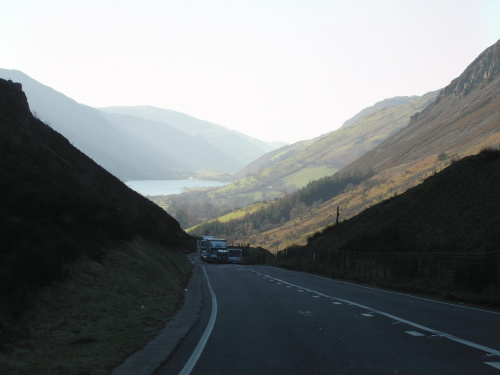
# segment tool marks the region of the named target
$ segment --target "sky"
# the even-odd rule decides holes
[[[294,142],[314,138],[339,128],[347,120],[363,109],[387,98],[424,94],[444,87],[461,74],[480,53],[500,39],[500,0],[177,0],[0,0],[0,68],[15,69],[83,104],[94,107],[147,105],[174,110],[236,130],[260,140]]]

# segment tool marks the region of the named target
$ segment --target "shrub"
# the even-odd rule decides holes
[[[439,154],[437,158],[438,161],[443,161],[448,157],[446,153],[444,152],[443,152]]]

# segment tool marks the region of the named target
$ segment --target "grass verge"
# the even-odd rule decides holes
[[[180,251],[165,248],[141,239],[137,239],[106,250],[106,255],[101,263],[82,258],[68,270],[70,277],[68,281],[53,284],[43,290],[35,300],[29,314],[18,321],[11,322],[8,340],[4,340],[0,353],[0,373],[17,374],[107,374],[131,354],[141,348],[159,333],[169,319],[173,317],[182,299],[184,290],[193,266]]]

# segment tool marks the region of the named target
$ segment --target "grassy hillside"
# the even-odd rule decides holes
[[[315,215],[319,209],[332,199],[344,191],[362,183],[372,175],[371,171],[359,172],[344,174],[340,173],[312,182],[297,192],[286,197],[269,202],[252,205],[249,210],[242,210],[226,215],[220,219],[204,223],[189,229],[189,233],[200,236],[207,233],[224,237],[231,241],[243,242],[239,238],[247,238],[249,243],[264,242],[269,246],[265,248],[274,248],[276,243],[287,244],[288,237],[279,236],[291,225],[297,231],[297,224],[305,222],[308,217],[316,219],[313,225],[317,228],[318,220],[323,220],[325,216]],[[268,236],[269,233],[277,233],[275,237]],[[246,211],[244,216],[240,216],[242,211]]]
[[[141,348],[159,333],[169,319],[173,317],[182,300],[185,284],[192,267],[181,252],[169,251],[163,246],[139,238],[109,247],[109,254],[100,263],[84,257],[67,267],[67,279],[63,282],[53,283],[39,291],[36,297],[29,300],[29,308],[22,317],[7,321],[3,320],[0,348],[0,374],[108,374],[127,357]]]
[[[313,140],[303,141],[269,153],[258,159],[236,175],[239,179],[219,189],[212,189],[208,194],[188,193],[163,199],[158,197],[151,198],[156,202],[167,208],[177,217],[178,212],[185,218],[184,212],[191,212],[191,218],[184,223],[184,228],[192,227],[204,221],[210,220],[234,210],[257,202],[272,201],[303,188],[310,182],[333,174],[352,161],[378,144],[405,125],[411,116],[422,109],[435,98],[437,93],[433,92],[420,97],[397,98],[383,101],[363,111],[364,115],[349,125]],[[195,211],[190,208],[194,205],[198,206]],[[204,210],[208,206],[213,208],[210,210]]]
[[[497,193],[500,182],[500,150],[486,149],[477,155],[468,157],[454,163],[440,172],[428,178],[421,184],[396,197],[388,199],[337,225],[332,225],[310,237],[307,246],[293,247],[279,254],[279,263],[283,266],[383,285],[479,303],[500,305],[500,200]]]
[[[20,84],[0,80],[0,224],[0,372],[12,374],[103,373],[132,351],[141,347],[162,326],[166,318],[172,315],[180,298],[192,266],[185,256],[185,250],[192,246],[191,239],[170,215],[129,188],[71,145],[67,140],[32,115]],[[142,304],[148,309],[141,311]]]
[[[225,186],[226,193],[233,189],[241,194],[241,185],[246,185],[245,191],[250,192],[267,188],[278,193],[282,190],[292,192],[306,186],[309,182],[335,173],[406,125],[411,116],[423,109],[435,98],[438,92],[433,92],[420,97],[413,97],[406,100],[383,101],[388,105],[382,107],[377,103],[371,111],[363,110],[366,114],[353,123],[311,141],[300,142],[296,145],[292,145],[269,155],[264,156],[255,162],[257,169],[252,164],[237,174],[240,178],[239,182],[240,190],[230,185]]]

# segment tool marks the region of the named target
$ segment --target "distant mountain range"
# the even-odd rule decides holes
[[[0,69],[0,77],[21,83],[26,94],[32,111],[39,118],[70,140],[75,146],[113,174],[123,180],[146,179],[171,179],[210,175],[211,171],[220,174],[236,172],[262,155],[282,145],[278,143],[266,143],[223,127],[176,112],[151,107],[109,108],[104,111],[80,104],[55,90],[36,81],[20,71]]]
[[[129,107],[113,107],[99,108],[105,112],[114,115],[115,120],[119,124],[123,116],[131,116],[137,118],[149,120],[170,125],[172,128],[196,138],[201,138],[207,142],[218,151],[223,159],[229,158],[229,162],[236,161],[234,168],[240,169],[256,159],[262,155],[285,145],[285,142],[264,142],[236,131],[225,128],[219,125],[190,116],[176,111],[148,106],[133,106]],[[202,167],[198,169],[210,169],[210,165],[205,166],[207,157],[206,153],[198,153],[197,160],[191,164]],[[151,140],[157,135],[154,130],[148,128],[147,131]],[[185,145],[181,144],[181,153]]]

